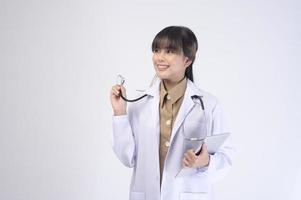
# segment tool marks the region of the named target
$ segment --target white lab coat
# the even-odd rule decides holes
[[[182,160],[184,155],[183,144],[184,139],[182,126],[185,118],[196,104],[190,97],[194,95],[203,96],[208,131],[207,135],[219,134],[228,131],[221,106],[214,96],[200,89],[192,82],[188,80],[184,98],[172,130],[170,141],[170,146],[166,156],[162,179],[162,184],[160,189],[159,147],[160,130],[159,123],[159,81],[145,92],[148,96],[137,102],[129,104],[127,115],[119,116],[113,116],[113,129],[112,146],[114,151],[119,159],[124,165],[133,169],[129,198],[131,200],[202,200],[213,199],[212,190],[212,184],[224,175],[232,164],[232,160],[234,148],[226,142],[214,155],[210,155],[210,162],[208,167],[192,169],[190,175],[175,177],[178,172],[181,168]]]

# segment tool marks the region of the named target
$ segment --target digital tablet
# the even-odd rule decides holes
[[[205,142],[207,146],[207,150],[209,154],[213,154],[218,151],[218,150],[220,147],[225,141],[228,137],[229,137],[230,133],[221,133],[223,134],[218,134],[206,137]],[[177,173],[176,177],[181,176],[187,175],[195,173],[195,170],[197,169],[191,168],[183,168]],[[198,155],[200,153],[202,144],[197,148],[199,150],[194,152]]]
[[[213,154],[218,151],[218,150],[220,147],[228,137],[229,137],[230,133],[221,133],[223,134],[218,134],[206,137],[205,142],[207,146],[207,150],[209,154]]]

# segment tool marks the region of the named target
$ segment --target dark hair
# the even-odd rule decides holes
[[[160,31],[155,37],[152,43],[152,52],[156,49],[168,49],[172,50],[176,52],[180,52],[182,51],[185,56],[189,58],[192,62],[186,69],[185,74],[185,76],[193,82],[194,81],[193,76],[193,71],[192,67],[194,62],[196,53],[198,48],[198,44],[197,39],[195,35],[189,28],[182,26],[169,26]]]

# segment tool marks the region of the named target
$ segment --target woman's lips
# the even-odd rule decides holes
[[[157,67],[158,70],[164,70],[168,68],[169,66],[170,65],[162,64],[158,64]]]

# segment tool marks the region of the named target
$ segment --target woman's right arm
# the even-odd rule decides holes
[[[135,142],[133,134],[129,116],[126,110],[127,105],[125,101],[120,97],[120,91],[125,96],[126,92],[124,87],[121,85],[116,85],[112,87],[110,97],[111,103],[114,114],[112,118],[113,124],[113,129],[112,146],[115,153],[119,159],[125,166],[130,167],[134,167],[135,163]]]

